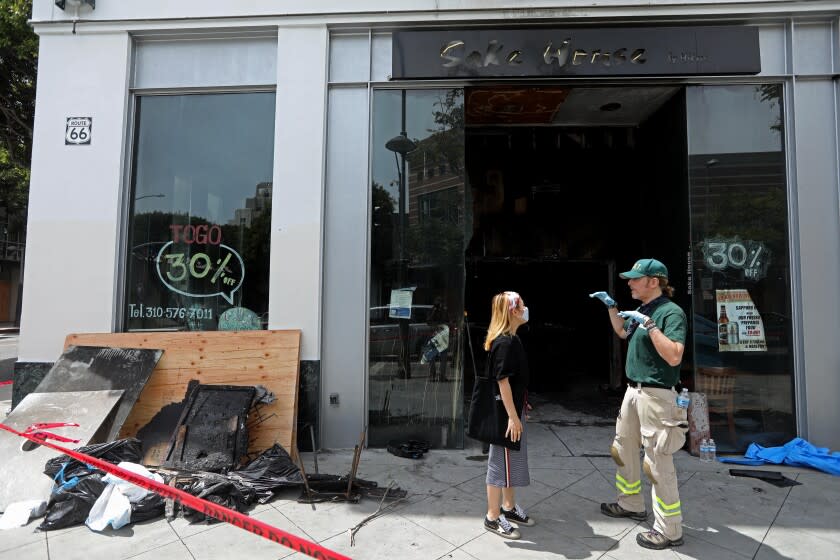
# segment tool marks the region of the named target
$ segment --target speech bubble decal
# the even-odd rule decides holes
[[[206,252],[187,253],[182,251],[178,253],[173,241],[169,241],[159,251],[156,258],[156,268],[159,279],[169,289],[186,297],[203,298],[220,296],[233,306],[234,292],[240,289],[244,281],[245,269],[243,258],[232,248],[223,244],[213,246],[218,248],[212,256]]]

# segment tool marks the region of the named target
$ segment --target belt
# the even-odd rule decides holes
[[[652,383],[636,382],[631,381],[628,385],[638,388],[647,388],[670,389],[674,389],[674,387],[661,384]]]

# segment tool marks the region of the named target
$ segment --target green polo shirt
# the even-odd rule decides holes
[[[646,330],[637,327],[629,342],[626,364],[626,375],[632,381],[647,383],[655,383],[670,386],[678,384],[680,366],[670,366],[657,352]],[[687,332],[687,322],[686,315],[680,307],[673,302],[669,301],[655,308],[651,316],[655,323],[666,337],[673,341],[685,344]],[[625,330],[631,320],[625,321]]]

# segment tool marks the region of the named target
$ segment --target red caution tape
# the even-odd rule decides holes
[[[46,440],[46,434],[39,432],[20,432],[0,422],[1,429],[62,453],[169,499],[175,500],[190,508],[282,545],[311,557],[324,560],[350,560],[350,558],[335,552],[243,514],[215,503],[199,498],[179,489],[158,482],[121,468],[103,460],[59,446]]]
[[[43,430],[61,427],[79,427],[79,424],[75,423],[55,422],[53,423],[37,423],[29,426],[24,430],[23,434],[30,434],[39,440],[54,439],[54,440],[66,443],[79,443],[80,439],[74,439],[49,432]]]

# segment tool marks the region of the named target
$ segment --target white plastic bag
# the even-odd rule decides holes
[[[150,493],[149,491],[113,475],[107,474],[101,479],[108,484],[114,484],[121,492],[125,496],[133,503],[137,502],[141,500]],[[129,462],[120,462],[118,467],[163,484],[162,477],[149,471],[141,465]]]
[[[90,529],[96,531],[102,531],[110,525],[115,529],[119,529],[130,522],[131,512],[131,504],[127,497],[124,496],[115,485],[109,484],[94,504],[85,522]]]
[[[150,492],[145,489],[110,474],[107,474],[101,479],[108,484],[103,492],[94,504],[85,523],[91,529],[95,531],[101,531],[110,525],[116,530],[131,522],[131,503],[137,502],[143,499]],[[163,483],[163,478],[150,472],[142,466],[134,463],[122,462],[117,465],[121,468],[142,476]]]
[[[0,530],[6,530],[24,526],[28,523],[31,518],[38,518],[44,515],[47,502],[43,500],[28,500],[9,504],[6,508],[5,512],[0,517]]]

